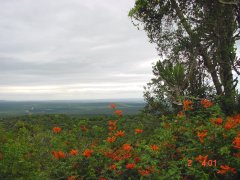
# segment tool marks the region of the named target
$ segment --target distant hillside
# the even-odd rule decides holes
[[[141,99],[119,100],[111,100],[100,100],[66,101],[0,101],[0,116],[22,115],[31,114],[62,114],[85,115],[112,115],[112,111],[109,107],[109,103],[115,103],[119,109],[123,110],[124,114],[130,115],[139,113],[144,107],[145,103]]]

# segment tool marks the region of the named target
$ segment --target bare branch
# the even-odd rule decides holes
[[[231,1],[227,0],[229,1],[223,0],[219,0],[220,3],[231,5],[237,5],[238,4],[238,0],[231,0],[233,1],[229,0]]]
[[[235,41],[240,39],[240,32],[239,32],[233,37]]]

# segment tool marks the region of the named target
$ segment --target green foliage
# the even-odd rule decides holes
[[[163,61],[165,62],[158,61],[154,67],[153,72],[155,76],[155,78],[153,78],[151,83],[149,83],[149,86],[153,86],[152,87],[157,89],[152,95],[155,100],[158,97],[160,97],[158,101],[162,102],[162,106],[166,109],[165,111],[169,111],[168,106],[167,108],[167,103],[165,103],[165,107],[163,103],[163,102],[169,102],[171,107],[174,107],[174,105],[181,105],[181,101],[180,103],[178,99],[180,95],[183,95],[184,91],[187,87],[187,83],[185,71],[183,64],[178,63],[174,64],[169,62],[170,61]],[[151,104],[150,100],[148,100],[147,95],[150,95],[145,93],[145,100],[146,98],[148,104]],[[163,109],[161,110],[164,111]]]
[[[210,87],[204,85],[196,79],[198,76],[194,77],[196,78],[190,77],[192,73],[187,71],[187,66],[182,63],[178,62],[174,63],[168,60],[164,60],[163,62],[159,61],[153,67],[153,73],[155,77],[150,82],[147,87],[145,87],[144,97],[147,103],[145,108],[145,112],[160,114],[167,114],[180,111],[182,104],[183,97],[186,96],[190,97],[191,96],[203,97],[207,97],[213,94],[211,91]]]
[[[88,119],[58,115],[35,116],[23,121],[26,117],[16,118],[16,122],[14,126],[7,126],[15,119],[3,119],[0,131],[0,177],[4,179],[66,179],[72,176],[81,179],[97,179],[105,177],[107,179],[216,179],[239,179],[240,170],[239,149],[239,145],[236,141],[240,131],[240,115],[232,117],[228,117],[224,115],[218,105],[212,105],[204,108],[197,100],[193,101],[192,108],[184,111],[182,115],[177,115],[171,114],[159,117],[148,114],[141,114],[137,116],[115,117],[111,117],[112,121],[116,121],[116,130],[109,130],[109,124],[108,119],[103,119],[99,117]],[[120,130],[126,133],[123,137],[117,137],[114,142],[108,142],[107,138],[114,136]],[[222,171],[222,166],[228,166],[235,170]],[[54,132],[52,127],[61,127],[61,132]],[[131,149],[127,150],[122,149],[124,144],[130,145]],[[87,149],[92,151],[88,158],[84,153]],[[54,152],[63,152],[63,157],[54,155]],[[236,122],[230,127],[226,128],[230,120]],[[136,133],[134,129],[142,129],[144,132]],[[127,168],[127,164],[134,164],[133,168]],[[71,154],[71,150],[77,150],[77,154]],[[206,161],[201,160],[200,156],[207,157]],[[217,118],[221,118],[222,121],[215,122]],[[110,169],[113,164],[116,169]],[[204,135],[200,137],[199,133]]]
[[[158,75],[164,83],[166,89],[177,87],[173,77],[177,75],[179,84],[182,83],[183,78],[186,78],[188,88],[185,83],[181,84],[184,88],[178,91],[182,93],[187,87],[187,96],[191,95],[201,98],[206,98],[210,95],[217,95],[222,97],[220,104],[225,113],[230,115],[237,111],[239,107],[236,102],[236,83],[233,79],[233,70],[239,74],[239,66],[236,60],[236,50],[235,45],[240,36],[240,20],[239,3],[232,3],[236,1],[219,1],[175,0],[136,0],[135,5],[130,11],[129,15],[132,19],[134,25],[142,28],[146,31],[151,43],[156,44],[159,55],[163,62],[184,64],[185,70],[184,76],[173,73],[175,68],[167,70],[162,68],[158,69]],[[157,98],[164,99],[165,95],[157,97],[145,92],[150,107],[158,104],[161,108],[167,103],[159,103]],[[155,86],[157,92],[165,93],[166,90],[162,90],[163,84],[158,81]],[[214,86],[209,85],[212,80]],[[175,102],[170,100],[170,104]]]

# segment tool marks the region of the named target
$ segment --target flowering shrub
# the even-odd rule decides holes
[[[183,109],[186,110],[191,110],[192,108],[192,104],[194,103],[190,100],[184,100],[183,105]]]
[[[70,155],[77,155],[78,154],[78,150],[73,149],[70,151]]]
[[[176,115],[157,117],[144,114],[132,118],[128,117],[124,117],[121,110],[116,110],[116,105],[110,106],[116,116],[110,120],[92,121],[73,119],[64,121],[60,124],[58,115],[50,128],[49,125],[31,124],[31,121],[21,122],[16,123],[14,129],[10,131],[0,128],[0,176],[4,179],[64,179],[68,180],[81,179],[140,179],[145,177],[149,179],[239,179],[240,169],[240,115],[236,115],[229,117],[224,116],[217,104],[214,104],[208,100],[201,100],[199,108],[194,101],[186,100],[183,104],[183,110]],[[44,121],[49,123],[49,118]]]
[[[118,116],[122,116],[123,115],[121,110],[115,110],[115,114]]]
[[[59,127],[54,127],[53,130],[54,133],[60,133],[61,132],[61,128]]]
[[[201,101],[201,105],[205,108],[209,108],[209,107],[213,106],[213,103],[210,101],[206,99],[202,99]]]
[[[135,134],[139,134],[144,132],[143,131],[142,129],[137,129],[139,128],[135,129]]]
[[[116,104],[110,104],[110,108],[115,109],[116,108]]]

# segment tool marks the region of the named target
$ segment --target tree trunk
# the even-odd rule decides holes
[[[213,64],[207,53],[207,52],[202,46],[200,42],[199,37],[196,37],[195,33],[192,31],[191,27],[184,16],[177,4],[175,0],[171,0],[172,5],[173,7],[176,11],[177,15],[179,18],[182,24],[189,36],[191,40],[193,47],[196,47],[197,50],[202,57],[204,61],[204,64],[207,68],[210,73],[214,84],[218,95],[222,95],[221,83],[219,81],[219,77],[218,79],[217,73]]]
[[[220,68],[220,76],[221,80],[224,90],[223,104],[223,108],[228,115],[233,114],[236,109],[236,103],[235,96],[236,91],[233,82],[232,66],[231,65],[235,58],[235,53],[234,46],[235,42],[233,36],[235,27],[234,20],[233,11],[233,7],[231,6],[224,6],[219,10],[221,11],[220,15],[221,15],[218,20],[218,29],[220,37],[219,38],[218,49],[218,53],[219,59],[218,57]]]
[[[176,0],[171,0],[172,6],[176,11],[176,13],[182,24],[189,36],[191,40],[193,46],[197,49],[199,53],[202,57],[204,61],[204,64],[207,68],[210,73],[218,95],[222,96],[222,108],[227,115],[231,114],[235,111],[236,107],[235,94],[235,89],[233,85],[233,78],[231,62],[235,58],[234,49],[233,51],[234,45],[233,35],[234,29],[234,24],[233,7],[225,6],[220,6],[219,4],[219,9],[224,11],[220,14],[219,19],[224,24],[219,28],[219,41],[220,39],[219,48],[219,61],[218,63],[220,67],[220,81],[216,71],[214,64],[208,54],[206,49],[201,45],[200,40],[192,30],[190,25],[187,21],[179,7]],[[218,25],[222,25],[219,22]]]

